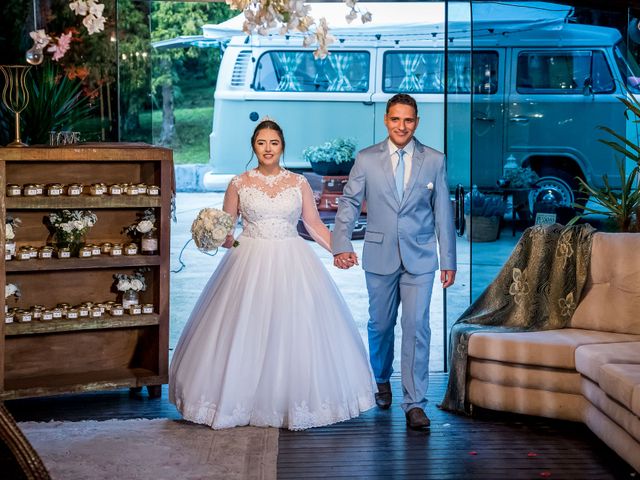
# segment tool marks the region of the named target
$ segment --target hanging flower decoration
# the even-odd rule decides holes
[[[296,30],[305,34],[303,45],[307,47],[317,43],[317,48],[314,52],[315,58],[325,58],[328,54],[328,45],[335,43],[335,38],[329,32],[329,25],[324,17],[317,22],[310,14],[312,8],[302,0],[224,0],[233,10],[243,10],[245,17],[245,21],[243,25],[243,31],[248,34],[255,32],[261,35],[268,35],[270,30],[279,27],[279,33],[283,35],[292,30]],[[349,23],[360,16],[361,21],[365,23],[371,21],[371,14],[356,8],[357,0],[343,0],[350,9],[345,18]]]
[[[46,47],[46,51],[52,54],[52,59],[57,62],[61,60],[70,48],[73,37],[73,33],[79,33],[73,28],[69,28],[65,32],[58,36],[47,34],[44,29],[38,29],[29,33],[34,43],[32,47],[29,51],[32,55],[27,55],[27,60],[33,64],[38,64],[42,62],[42,52]],[[89,35],[103,31],[106,19],[102,14],[105,6],[95,0],[76,0],[69,3],[70,9],[78,16],[84,17],[82,23],[85,27]]]

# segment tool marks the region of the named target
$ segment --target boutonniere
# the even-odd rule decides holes
[[[431,190],[433,190],[434,186],[432,182],[430,182],[426,185],[426,189]]]

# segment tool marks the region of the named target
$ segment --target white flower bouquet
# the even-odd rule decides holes
[[[20,225],[21,221],[19,218],[14,218],[9,216],[6,218],[5,231],[5,240],[11,240],[15,239],[15,229]]]
[[[20,297],[21,293],[19,289],[15,284],[10,283],[5,285],[5,299],[13,295],[17,298]]]
[[[91,227],[93,227],[97,221],[97,216],[90,211],[75,210],[71,211],[65,209],[58,213],[53,213],[49,214],[49,222],[56,232],[63,232],[70,235],[85,235]]]
[[[232,216],[221,210],[213,208],[204,208],[198,214],[192,225],[191,231],[193,240],[200,251],[207,252],[219,248],[225,241],[228,235],[232,234],[235,227]],[[236,246],[239,244],[236,240],[232,246]]]
[[[135,271],[133,275],[125,274],[113,274],[114,278],[117,280],[116,285],[116,289],[122,292],[133,291],[138,292],[146,290],[146,279],[143,273],[149,269],[142,269],[142,268]]]
[[[125,228],[126,233],[133,237],[137,236],[141,234],[143,235],[149,232],[156,230],[155,224],[156,218],[153,209],[146,209],[137,221]]]

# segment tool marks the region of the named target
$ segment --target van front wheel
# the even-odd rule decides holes
[[[579,182],[574,176],[562,170],[547,167],[540,170],[539,174],[540,178],[536,184],[539,194],[545,191],[549,192],[555,197],[556,201],[559,205],[571,207],[575,202],[584,206],[589,198],[579,191]]]

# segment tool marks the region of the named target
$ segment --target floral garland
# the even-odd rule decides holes
[[[245,21],[243,25],[243,31],[248,34],[255,32],[261,35],[268,35],[271,29],[280,27],[279,33],[283,35],[292,30],[296,30],[306,34],[302,44],[307,47],[317,42],[318,47],[314,53],[315,58],[325,58],[328,54],[328,45],[335,43],[335,38],[329,32],[329,27],[324,16],[316,23],[315,19],[309,15],[312,7],[301,0],[224,0],[233,10],[243,10],[245,17]],[[342,0],[351,9],[345,17],[348,23],[359,17],[363,23],[371,21],[371,14],[360,10],[356,8],[357,0]],[[311,32],[311,27],[315,25],[315,29]]]
[[[47,34],[44,29],[35,30],[29,33],[34,43],[32,49],[42,52],[47,47],[46,51],[52,54],[52,59],[57,62],[62,59],[69,49],[71,45],[74,29],[71,28],[58,36]],[[84,17],[82,23],[85,27],[89,35],[103,31],[106,19],[107,18],[102,16],[105,6],[95,0],[76,0],[69,3],[69,8],[78,16]]]

